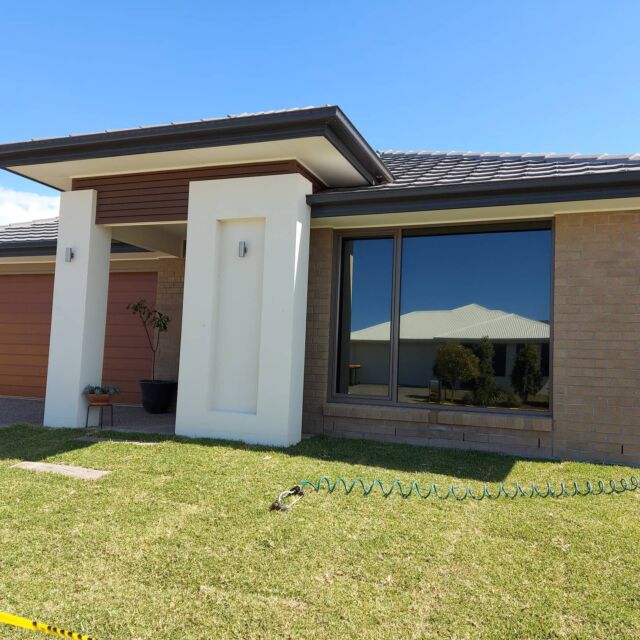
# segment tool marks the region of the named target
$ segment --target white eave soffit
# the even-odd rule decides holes
[[[182,169],[199,167],[290,160],[296,160],[329,187],[346,187],[366,185],[367,181],[332,143],[323,136],[210,147],[75,160],[8,167],[11,171],[64,191],[70,190],[73,178]]]

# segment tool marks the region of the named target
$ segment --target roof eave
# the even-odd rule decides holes
[[[484,183],[421,187],[398,187],[327,191],[309,195],[307,201],[312,210],[312,217],[317,218],[341,216],[482,207],[598,199],[630,197],[640,196],[640,170],[616,174],[591,174],[583,176],[575,176],[488,182]]]
[[[26,240],[24,241],[0,242],[0,258],[46,256],[55,255],[57,248],[57,240]],[[111,244],[111,254],[130,253],[149,253],[146,249],[113,240]]]
[[[391,180],[392,176],[380,158],[359,133],[337,106],[330,106],[297,111],[245,116],[196,122],[63,137],[0,145],[0,167],[19,173],[16,168],[21,166],[96,158],[252,143],[305,137],[324,136],[344,155],[365,179],[371,185]]]

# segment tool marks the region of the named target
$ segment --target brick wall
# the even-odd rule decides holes
[[[182,311],[184,276],[184,260],[177,258],[166,258],[158,261],[158,280],[156,302],[156,307],[171,318],[168,332],[161,337],[161,344],[158,354],[156,366],[156,376],[161,379],[178,380]]]
[[[325,229],[311,230],[309,269],[309,280],[305,356],[305,369],[303,411],[303,432],[308,433],[323,433],[323,408],[327,395],[329,356],[329,337],[331,297],[331,279],[333,256],[333,231]]]
[[[553,355],[554,454],[561,457],[640,463],[640,213],[615,212],[611,213],[562,215],[557,218],[555,232],[555,265]]]
[[[303,427],[303,432],[427,445],[478,449],[538,457],[549,457],[640,464],[640,214],[633,213],[564,214],[556,219],[555,235],[553,356],[553,416],[518,413],[392,407],[327,403],[331,282],[333,240],[331,230],[312,230],[311,239]]]

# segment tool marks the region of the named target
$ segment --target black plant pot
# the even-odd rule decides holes
[[[148,413],[155,414],[159,414],[166,413],[175,398],[177,387],[177,382],[173,381],[165,381],[141,380],[140,384],[142,396],[142,403],[144,408]]]

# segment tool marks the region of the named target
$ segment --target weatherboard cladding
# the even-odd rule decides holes
[[[314,188],[319,188],[319,181],[295,160],[271,162],[216,166],[107,176],[77,178],[73,180],[73,189],[93,189],[97,190],[96,222],[100,224],[142,222],[187,221],[189,186],[191,181],[297,173],[305,176],[314,184]]]

